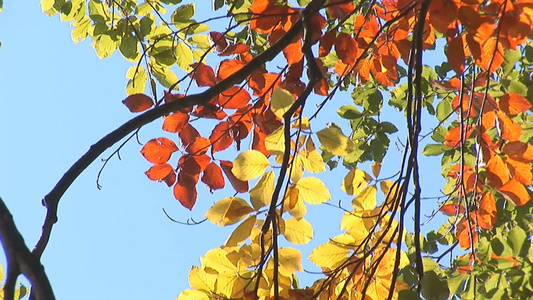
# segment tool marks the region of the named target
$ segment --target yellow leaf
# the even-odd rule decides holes
[[[285,148],[285,144],[284,139],[285,139],[284,130],[283,126],[281,126],[265,138],[265,146],[270,155],[282,155],[284,152]]]
[[[248,238],[249,238],[252,230],[255,224],[256,219],[256,215],[251,215],[253,216],[250,216],[238,226],[236,227],[227,240],[225,244],[225,246],[232,247],[240,245],[243,242]]]
[[[209,274],[205,272],[205,270],[195,266],[193,266],[189,274],[189,282],[190,286],[197,290],[214,291],[215,287],[217,276],[213,274]]]
[[[254,188],[250,190],[250,200],[253,207],[257,210],[271,203],[274,186],[275,175],[273,171],[268,171],[270,172],[265,173],[257,183]]]
[[[390,207],[389,206],[393,204],[395,199],[399,197],[400,197],[400,188],[399,190],[400,185],[388,180],[386,180],[380,182],[380,187],[382,191],[386,198],[383,205],[384,206],[388,209],[390,209]]]
[[[319,204],[324,203],[331,199],[329,191],[323,182],[317,178],[313,177],[301,178],[296,184],[297,189],[298,187],[299,194],[299,198],[302,199],[308,203],[313,204]]]
[[[360,193],[363,188],[365,188],[372,179],[370,175],[360,169],[354,168],[348,172],[343,181],[341,185],[341,189],[349,195],[354,195]]]
[[[303,219],[289,218],[291,219],[286,220],[284,225],[283,234],[286,239],[290,242],[294,244],[300,245],[307,244],[313,237],[313,228],[311,224],[307,220]]]
[[[373,175],[377,178],[379,176],[381,168],[381,162],[373,162],[371,166]]]
[[[360,241],[359,238],[364,237],[369,233],[369,229],[375,224],[376,218],[367,212],[346,212],[341,219],[341,229],[345,230],[357,240]]]
[[[189,73],[192,69],[191,65],[193,62],[193,54],[191,50],[185,43],[179,42],[178,42],[175,47],[176,63],[181,69]]]
[[[310,125],[309,120],[307,117],[302,117],[297,119],[291,124],[291,128],[297,128],[301,130],[306,130],[310,129]]]
[[[216,248],[208,251],[205,256],[200,258],[201,263],[204,268],[208,268],[221,275],[232,276],[237,276],[238,269],[227,257],[228,253],[220,248]]]
[[[294,186],[289,187],[285,196],[284,203],[284,210],[289,212],[289,214],[297,219],[301,219],[306,213],[306,207],[299,195],[299,191],[296,186],[292,185]]]
[[[304,170],[312,173],[316,173],[323,172],[326,170],[324,161],[321,155],[316,149],[313,141],[310,136],[309,136],[306,142],[306,149],[299,152],[298,158],[300,158],[302,166],[303,166]]]
[[[295,100],[291,93],[285,89],[277,88],[272,92],[271,108],[272,112],[279,118],[283,118],[283,116],[289,109],[295,101]]]
[[[326,243],[319,246],[313,250],[309,257],[310,260],[316,265],[323,268],[333,269],[341,265],[348,258],[350,254],[350,250],[340,247],[330,243]]]
[[[280,248],[278,254],[279,252],[279,272],[283,275],[289,277],[297,271],[302,271],[303,269],[301,262],[302,258],[300,251],[296,249],[288,247]]]
[[[224,299],[238,299],[242,298],[247,281],[240,276],[236,275],[232,276],[219,276],[217,282],[216,291],[215,289],[216,294],[225,296]]]
[[[290,178],[292,182],[296,182],[300,180],[302,178],[303,174],[303,170],[300,162],[301,160],[297,156],[295,160],[294,161],[294,165],[290,167],[289,166],[290,173]]]
[[[335,126],[332,126],[321,130],[316,133],[319,139],[322,144],[328,151],[334,155],[343,156],[347,155],[348,153],[352,152],[353,148],[353,142],[347,137],[342,133],[341,129]]]
[[[255,210],[251,207],[250,207],[246,201],[240,198],[236,197],[227,197],[216,202],[206,213],[206,218],[210,221],[220,226],[224,226],[234,224],[244,218],[248,214]]]
[[[239,179],[245,181],[259,177],[270,165],[265,155],[259,151],[255,150],[248,150],[239,154],[233,163],[232,173]]]
[[[374,208],[376,206],[377,202],[376,196],[377,192],[377,189],[375,185],[371,185],[371,186],[366,187],[361,193],[352,200],[352,204],[354,208],[354,210],[370,210]]]
[[[209,300],[209,296],[205,293],[202,291],[192,289],[188,289],[186,290],[185,290],[178,296],[176,300]]]

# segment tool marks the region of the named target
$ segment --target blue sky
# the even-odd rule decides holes
[[[50,18],[42,13],[38,1],[6,1],[0,17],[0,88],[2,92],[0,100],[0,195],[14,216],[17,225],[25,238],[27,244],[31,249],[39,237],[45,210],[40,201],[68,168],[96,141],[133,116],[120,101],[125,98],[126,70],[132,65],[116,53],[110,58],[99,60],[88,41],[76,45],[71,41],[69,24],[59,22],[58,17]],[[149,181],[143,173],[151,166],[140,154],[141,146],[133,140],[120,151],[122,161],[114,157],[106,167],[101,178],[102,191],[97,189],[95,179],[102,162],[97,160],[78,179],[60,201],[59,218],[42,260],[58,299],[173,299],[188,286],[187,277],[190,269],[207,250],[222,245],[231,231],[206,222],[197,226],[182,226],[169,221],[162,212],[163,208],[174,218],[184,221],[190,218],[201,221],[206,210],[216,201],[232,194],[229,190],[218,191],[213,195],[201,186],[197,204],[192,212],[185,209],[173,198],[172,191],[163,184]],[[340,210],[323,205],[309,207],[308,217],[315,229],[315,238],[308,246],[300,248],[305,258],[312,249],[338,233]],[[340,199],[347,205],[352,198],[339,191],[339,180],[347,171],[339,167],[334,173],[321,176],[330,187],[335,205]],[[439,158],[433,164],[423,166],[433,174],[425,178],[430,196],[435,196],[442,185],[433,183],[440,177]],[[173,137],[160,131],[162,121],[157,121],[142,129],[140,135],[141,143],[158,136]],[[398,159],[393,157],[385,159],[384,175],[393,175]],[[315,130],[322,129],[331,117],[317,120]],[[336,99],[327,109],[335,110],[342,104]],[[305,275],[300,283],[311,284],[313,276]],[[307,263],[305,268],[315,272],[319,269]],[[101,158],[109,156],[110,150]]]

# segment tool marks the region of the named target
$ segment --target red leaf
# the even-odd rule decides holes
[[[126,105],[130,112],[141,112],[146,110],[152,107],[153,106],[153,102],[152,98],[144,94],[138,93],[139,94],[134,94],[129,96],[124,100],[121,102],[125,105]]]
[[[312,34],[311,41],[312,39],[312,44],[315,44],[321,38],[322,34],[322,30],[325,26],[327,22],[326,23],[326,19],[319,13],[315,13],[311,19],[310,24],[309,23],[312,33]]]
[[[498,110],[497,115],[501,132],[501,137],[505,140],[511,142],[518,141],[520,138],[522,134],[522,127],[521,127],[512,120],[504,113]]]
[[[357,44],[353,38],[349,34],[340,32],[335,41],[335,50],[339,59],[344,63],[350,65],[354,64],[357,58]]]
[[[176,175],[172,167],[172,166],[167,163],[163,163],[165,164],[156,164],[154,165],[147,171],[145,173],[150,180],[157,181],[164,181],[169,187],[173,185],[175,183],[176,179]]]
[[[490,191],[486,191],[483,195],[479,203],[478,219],[477,217],[478,224],[481,228],[489,230],[493,228],[497,218],[496,200]]]
[[[179,135],[181,142],[182,146],[185,147],[191,143],[194,139],[200,136],[199,132],[190,124],[188,122],[179,133]]]
[[[192,115],[203,118],[214,119],[221,120],[227,117],[227,114],[219,107],[211,104],[207,104],[202,106],[198,106],[192,113]]]
[[[525,112],[531,108],[531,105],[527,99],[521,95],[516,93],[509,93],[502,96],[499,101],[499,106],[501,110],[511,115],[516,115],[519,113]]]
[[[215,85],[217,83],[215,75],[213,69],[209,66],[206,65],[202,63],[195,63],[191,65],[194,69],[193,74],[192,72],[191,77],[195,80],[198,87],[203,87],[207,86],[211,87]]]
[[[178,176],[178,181],[174,187],[174,190],[173,190],[175,198],[187,209],[191,210],[195,204],[197,196],[196,185],[196,181],[194,177],[184,173],[180,172]]]
[[[329,5],[327,9],[331,17],[341,20],[354,11],[355,8],[353,2],[351,1],[348,2],[343,0],[331,0],[333,1],[329,1]],[[335,4],[336,3],[342,3],[340,4]]]
[[[204,171],[201,181],[203,182],[209,187],[211,192],[213,192],[213,190],[221,189],[225,186],[225,182],[224,177],[223,177],[221,168],[215,163],[211,162],[206,168]]]
[[[514,179],[511,179],[503,186],[497,190],[508,200],[514,203],[517,207],[525,204],[530,200],[530,196],[527,189],[521,183]]]
[[[224,173],[230,182],[232,186],[235,190],[236,191],[240,193],[243,193],[248,191],[248,182],[237,179],[233,173],[232,172],[233,163],[229,161],[220,160],[220,166],[224,172]]]
[[[158,138],[150,140],[145,144],[141,150],[142,155],[150,162],[156,164],[160,164],[165,163],[169,160],[172,153],[179,150],[173,141],[163,137]]]
[[[249,83],[250,88],[254,91],[253,96],[265,96],[266,99],[270,96],[266,93],[269,91],[271,92],[274,88],[278,87],[280,83],[280,75],[273,73],[264,73],[254,72],[251,77]]]
[[[465,212],[465,210],[464,206],[456,203],[449,203],[451,204],[446,204],[440,207],[439,210],[441,212],[446,215],[451,216],[456,216]]]
[[[188,145],[185,150],[187,152],[190,154],[196,155],[205,154],[211,144],[209,139],[202,137],[197,137],[190,143]]]
[[[167,103],[174,101],[176,101],[185,96],[184,94],[173,94],[169,92],[165,91],[164,92],[164,102]]]
[[[200,173],[205,170],[210,161],[210,157],[205,154],[199,155],[193,155],[188,154],[181,156],[179,160],[178,165],[182,171],[190,175],[196,175]]]
[[[233,140],[229,133],[231,127],[228,121],[223,121],[225,122],[221,122],[215,126],[209,138],[211,142],[212,146],[212,154],[226,149],[233,143]]]
[[[176,133],[180,132],[188,123],[189,119],[189,115],[181,112],[176,112],[174,113],[169,115],[165,117],[163,125],[163,130]]]
[[[221,93],[218,97],[218,104],[222,107],[229,109],[238,109],[243,107],[247,105],[251,98],[251,97],[247,91],[241,87],[237,86],[234,86]]]
[[[246,52],[251,48],[247,45],[243,44],[239,42],[239,43],[232,45],[227,46],[219,55],[220,56],[227,56],[235,54],[241,54]]]
[[[323,57],[329,54],[334,43],[335,43],[336,37],[336,33],[334,30],[330,30],[325,33],[321,38],[319,42],[319,57]]]
[[[260,129],[260,127],[256,126],[254,128],[252,143],[252,149],[262,152],[265,156],[268,156],[269,154],[266,148],[265,144],[265,140],[266,136]]]
[[[219,32],[210,32],[209,35],[210,39],[215,46],[216,51],[221,52],[228,46],[228,44],[223,34]]]
[[[218,80],[222,80],[225,79],[238,71],[243,67],[244,67],[245,63],[242,62],[237,60],[231,59],[233,60],[224,60],[220,63],[217,74]]]

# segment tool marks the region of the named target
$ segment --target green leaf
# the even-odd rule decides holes
[[[421,284],[422,288],[422,294],[425,299],[438,300],[444,300],[448,299],[450,292],[446,283],[446,281],[441,280],[437,274],[433,271],[429,271],[424,273]]]
[[[331,153],[335,155],[343,156],[349,154],[353,149],[353,142],[347,137],[342,133],[341,129],[333,125],[329,127],[321,130],[316,133],[320,141],[325,148]]]
[[[507,237],[507,241],[508,243],[511,247],[513,251],[514,255],[519,256],[525,244],[527,239],[527,235],[525,231],[520,227],[516,226],[509,231]]]
[[[441,154],[449,150],[449,147],[445,146],[441,144],[427,144],[424,148],[422,154],[426,156],[436,156]]]
[[[167,88],[169,88],[178,81],[178,79],[174,72],[172,71],[167,67],[158,63],[152,58],[150,65],[152,69],[153,74],[159,82],[162,85]]]
[[[94,49],[95,49],[98,56],[98,57],[102,59],[110,56],[114,51],[118,49],[120,42],[118,39],[115,39],[108,34],[101,34],[94,40],[93,45]]]
[[[508,74],[513,69],[515,65],[522,56],[520,50],[518,49],[510,50],[512,49],[506,49],[505,52],[504,57],[504,61],[502,65],[503,72],[504,74]]]
[[[395,125],[390,122],[386,121],[379,123],[379,128],[385,132],[390,134],[394,133],[398,131],[398,129]]]
[[[452,112],[451,99],[447,98],[439,102],[436,109],[436,116],[439,121],[444,121]]]
[[[443,142],[444,142],[447,131],[445,127],[441,125],[438,126],[438,127],[434,129],[433,133],[431,136],[434,141],[442,143]]]
[[[78,21],[71,22],[73,27],[72,30],[71,37],[74,43],[77,43],[86,39],[89,33],[91,26],[91,19],[85,15]]]
[[[165,4],[174,5],[178,4],[182,2],[182,0],[161,0],[161,2]]]
[[[345,119],[352,120],[361,118],[363,116],[362,114],[355,106],[351,105],[342,105],[337,111],[338,115],[343,118]]]
[[[195,11],[195,3],[190,3],[192,4],[188,4],[180,6],[174,11],[171,17],[172,22],[178,23],[190,20],[194,15]]]
[[[130,60],[136,60],[139,54],[139,45],[138,41],[133,35],[133,33],[128,33],[122,37],[119,48],[120,51],[124,57]]]
[[[183,70],[187,72],[193,71],[192,70],[191,64],[193,63],[193,55],[191,50],[185,43],[181,42],[177,44],[176,49],[176,61],[178,66]]]
[[[145,91],[146,83],[147,78],[148,80],[148,75],[145,70],[143,66],[135,67],[137,66],[132,66],[127,70],[126,76],[129,80],[127,85],[126,90],[127,95],[130,95],[139,93],[143,93]]]

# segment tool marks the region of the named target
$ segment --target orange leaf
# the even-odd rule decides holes
[[[157,181],[164,181],[169,187],[173,185],[175,183],[176,179],[176,175],[172,167],[172,166],[167,163],[163,163],[165,164],[156,164],[154,165],[147,171],[145,173],[150,180]]]
[[[456,230],[456,236],[459,242],[461,249],[466,249],[471,247],[472,243],[470,242],[476,243],[478,239],[478,235],[477,231],[473,228],[468,226],[468,221],[466,217],[464,217],[457,223]]]
[[[241,87],[237,86],[233,86],[220,94],[218,97],[218,104],[222,107],[229,109],[238,109],[243,107],[247,105],[251,98],[251,97],[247,91]]]
[[[227,46],[219,55],[220,56],[229,56],[235,54],[241,54],[246,52],[251,48],[247,45],[243,44],[239,42],[239,43]]]
[[[178,165],[182,171],[190,175],[196,175],[200,173],[205,170],[210,161],[210,157],[205,154],[199,155],[193,155],[188,154],[181,156],[179,160]]]
[[[250,88],[254,91],[253,96],[263,96],[267,99],[269,99],[271,93],[275,88],[279,86],[281,77],[280,75],[273,73],[264,73],[254,72],[250,78],[249,84]]]
[[[503,111],[511,115],[516,115],[519,113],[525,112],[531,108],[531,105],[527,99],[521,95],[516,93],[509,93],[502,96],[499,101],[499,108]]]
[[[261,131],[260,127],[256,126],[255,125],[254,129],[252,141],[252,149],[255,150],[262,152],[265,156],[269,155],[267,148],[266,150],[265,141],[266,135]]]
[[[195,80],[198,87],[203,87],[207,86],[211,87],[215,85],[217,83],[213,69],[209,66],[206,65],[202,63],[195,63],[191,65],[194,69],[194,70],[191,75],[191,77]]]
[[[187,152],[190,154],[194,155],[198,155],[206,153],[208,149],[211,144],[209,139],[202,137],[197,137],[190,143],[189,143],[185,150]]]
[[[189,115],[181,112],[176,112],[174,113],[169,115],[165,117],[163,125],[163,130],[176,133],[181,131],[189,121]]]
[[[210,32],[209,35],[209,37],[212,42],[215,46],[216,51],[221,52],[228,46],[228,44],[223,34],[219,32]]]
[[[329,54],[334,43],[335,43],[336,37],[336,33],[334,30],[330,30],[325,33],[320,39],[319,44],[319,57],[323,57]]]
[[[517,207],[525,204],[530,200],[530,196],[527,189],[521,183],[514,179],[511,179],[503,186],[497,190],[508,200],[514,203]]]
[[[481,60],[476,62],[479,66],[485,70],[489,71],[490,74],[500,67],[503,62],[504,58],[503,54],[504,50],[502,44],[498,42],[496,37],[492,37],[486,41],[483,45],[481,56]],[[490,70],[488,69],[490,64]]]
[[[349,34],[340,32],[335,41],[335,50],[340,60],[344,63],[349,65],[353,65],[357,58],[357,44],[353,38]]]
[[[459,75],[463,74],[464,70],[465,62],[465,57],[464,46],[462,36],[459,35],[449,41],[446,49],[446,53],[448,60],[449,64],[455,72]]]
[[[182,146],[185,147],[191,143],[196,137],[200,136],[199,132],[190,124],[188,123],[181,129],[183,130],[179,131],[179,135],[181,142]]]
[[[490,184],[496,188],[500,187],[509,181],[509,171],[506,165],[503,161],[499,155],[494,155],[488,162],[486,166],[487,171],[486,172],[486,176]]]
[[[494,197],[490,191],[486,191],[483,195],[479,203],[478,219],[477,217],[478,224],[481,228],[489,230],[493,228],[493,227],[496,222],[497,216],[496,201]]]
[[[165,163],[169,160],[172,153],[179,150],[173,141],[163,137],[158,138],[150,140],[145,144],[141,150],[142,155],[150,162],[156,164],[160,164]]]
[[[499,125],[501,132],[501,136],[504,140],[512,142],[517,141],[519,140],[522,134],[522,128],[508,117],[504,112],[498,111],[497,114]]]
[[[443,205],[439,209],[439,211],[446,215],[452,216],[456,216],[465,212],[465,210],[464,206],[456,203],[451,203]]]
[[[477,116],[477,111],[475,105],[472,103],[470,95],[464,93],[462,99],[463,97],[463,100],[460,107],[459,100],[460,95],[456,95],[452,101],[452,108],[459,114],[462,110],[464,118],[473,117]]]
[[[311,27],[312,34],[311,41],[312,39],[312,44],[315,44],[321,38],[322,34],[322,30],[325,26],[327,22],[325,18],[319,13],[315,13],[312,17],[310,22],[309,23],[310,29]]]
[[[459,146],[460,142],[464,139],[461,138],[461,126],[459,126],[449,129],[445,136],[445,140],[444,144],[449,147],[454,147]],[[473,131],[473,128],[470,126],[468,126],[468,130],[466,125],[462,125],[463,129],[464,138],[465,140],[469,138]]]
[[[181,172],[178,176],[178,181],[174,187],[174,190],[173,190],[175,198],[185,207],[191,211],[195,204],[197,196],[196,185],[196,181],[194,177],[190,175]]]
[[[287,6],[271,5],[271,3],[266,7],[263,6],[259,9],[266,9],[259,13],[253,6],[258,0],[252,2],[252,6],[250,8],[254,14],[250,23],[249,28],[260,33],[270,34],[274,29],[287,25],[287,14],[289,10]]]
[[[233,140],[229,133],[231,127],[228,121],[223,121],[225,122],[221,122],[215,126],[209,138],[212,145],[211,152],[214,153],[227,149],[233,142]]]
[[[165,91],[164,92],[164,102],[167,103],[178,100],[181,98],[182,98],[186,95],[182,94],[173,94],[169,92]]]
[[[533,176],[531,172],[531,164],[515,160],[509,157],[505,157],[505,162],[511,174],[511,178],[515,179],[520,182],[526,185],[531,185],[533,180]]]
[[[211,162],[206,168],[201,179],[201,181],[207,185],[212,194],[213,190],[221,189],[225,186],[225,182],[224,177],[223,177],[221,168],[215,163]]]
[[[235,190],[236,191],[240,193],[243,193],[248,191],[248,183],[247,181],[243,181],[236,178],[232,171],[233,166],[233,162],[221,160],[220,162],[220,166],[228,179]]]
[[[222,80],[227,78],[238,71],[243,67],[244,67],[245,63],[242,62],[237,60],[231,59],[233,60],[224,60],[220,63],[217,74],[218,80]]]
[[[153,102],[152,98],[144,94],[139,93],[137,94],[133,94],[129,96],[124,100],[121,102],[125,105],[126,105],[130,112],[141,112],[146,110],[152,107],[153,106]]]
[[[521,141],[516,141],[514,142],[510,142],[505,144],[503,148],[503,152],[513,159],[516,160],[527,162],[533,162],[533,145],[527,143],[519,142]]]

